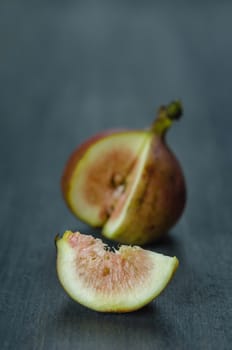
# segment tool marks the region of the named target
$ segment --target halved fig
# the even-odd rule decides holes
[[[96,239],[89,235],[84,235],[77,232],[66,231],[62,238],[57,238],[56,242],[57,246],[57,270],[59,279],[64,288],[71,298],[83,305],[91,309],[102,312],[128,312],[136,310],[144,306],[150,302],[163,291],[172,277],[178,266],[178,261],[176,257],[169,257],[143,249],[137,246],[121,246],[119,250],[111,251],[100,239]]]

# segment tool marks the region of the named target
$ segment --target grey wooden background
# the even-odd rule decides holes
[[[231,330],[232,286],[231,272],[232,160],[232,110],[231,106],[232,76],[232,26],[231,21],[232,5],[230,1],[95,1],[32,1],[1,0],[0,6],[0,183],[0,348],[13,350],[122,349],[230,349],[232,340]],[[154,302],[138,312],[123,315],[101,314],[88,310],[69,299],[60,286],[56,276],[54,236],[67,228],[78,229],[85,233],[99,234],[73,217],[62,200],[59,183],[64,164],[71,151],[86,138],[103,129],[122,126],[141,128],[149,125],[159,104],[168,102],[174,98],[182,98],[185,109],[183,120],[174,126],[168,136],[168,141],[182,163],[188,186],[188,203],[183,217],[165,240],[149,248],[179,257],[180,266],[174,279],[165,292]]]

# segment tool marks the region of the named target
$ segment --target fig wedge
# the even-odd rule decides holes
[[[66,231],[62,238],[57,238],[56,242],[57,246],[57,269],[58,277],[63,287],[71,298],[83,305],[91,309],[102,312],[118,312],[118,313],[135,311],[141,308],[150,302],[162,292],[172,278],[178,266],[178,259],[175,257],[169,257],[143,249],[137,246],[121,246],[119,250],[110,251],[104,243],[99,239],[95,239],[89,235],[84,235],[77,232]]]

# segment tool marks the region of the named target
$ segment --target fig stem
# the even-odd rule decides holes
[[[157,134],[164,135],[165,133],[169,128],[172,124],[173,121],[176,120],[180,119],[181,116],[183,111],[181,102],[178,100],[170,103],[169,105],[160,107],[157,113],[157,116],[154,122],[151,127],[152,132],[156,133]]]

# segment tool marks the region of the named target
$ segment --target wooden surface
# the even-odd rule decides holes
[[[232,5],[230,1],[211,1],[209,5],[196,2],[147,1],[143,2],[123,1],[92,2],[60,1],[23,1],[3,0],[0,4],[0,35],[1,43],[0,66],[0,154],[1,164],[0,179],[1,239],[0,260],[0,344],[1,350],[132,349],[230,349],[232,340],[231,327],[232,296],[231,257],[232,138],[231,79],[232,75],[231,22]],[[86,138],[103,129],[122,126],[141,128],[149,125],[159,104],[168,102],[175,98],[182,98],[186,114],[169,132],[168,141],[183,165],[188,187],[188,203],[183,217],[164,241],[149,247],[153,250],[179,257],[180,266],[171,284],[157,300],[138,312],[120,315],[95,313],[73,302],[64,292],[57,279],[55,265],[56,254],[53,237],[68,228],[80,230],[84,233],[100,234],[73,217],[64,204],[60,191],[60,178],[65,161],[72,150]]]

